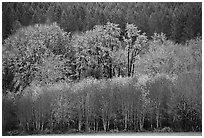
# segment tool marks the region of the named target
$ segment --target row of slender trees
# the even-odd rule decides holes
[[[182,2],[178,3],[172,3],[168,2],[164,3],[149,2],[143,3],[129,2],[125,3],[115,2],[109,3],[111,2],[89,3],[85,2],[77,3],[36,3],[38,2],[30,3],[6,3],[5,1],[2,5],[3,39],[7,38],[11,34],[18,28],[22,26],[27,26],[32,25],[38,23],[49,23],[56,22],[67,32],[77,32],[86,31],[92,29],[96,25],[103,25],[108,22],[119,24],[123,33],[127,22],[131,24],[135,24],[138,28],[144,32],[146,32],[148,37],[152,36],[154,32],[161,33],[161,32],[165,33],[168,39],[171,39],[177,42],[183,42],[190,39],[194,38],[202,34],[202,3],[190,2],[192,3],[186,3]]]
[[[34,85],[25,89],[23,95],[15,99],[15,103],[11,102],[12,100],[8,98],[3,101],[3,116],[4,122],[10,120],[5,115],[7,111],[12,109],[6,108],[10,105],[6,101],[16,108],[16,114],[19,121],[18,128],[30,134],[37,133],[62,133],[85,132],[117,132],[121,131],[125,132],[130,131],[134,132],[149,131],[157,131],[163,128],[171,128],[165,130],[178,132],[185,131],[202,131],[202,99],[200,95],[202,94],[201,81],[201,74],[197,73],[186,73],[181,75],[172,77],[165,75],[158,75],[154,77],[146,76],[141,76],[137,78],[117,78],[106,80],[87,79],[78,83],[70,84],[56,84],[50,87],[39,87]]]

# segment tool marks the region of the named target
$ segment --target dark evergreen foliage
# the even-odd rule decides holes
[[[67,32],[75,32],[86,31],[92,29],[96,25],[105,25],[108,21],[114,23],[119,24],[120,28],[124,31],[126,23],[135,24],[138,28],[144,32],[146,32],[148,37],[152,36],[154,32],[158,33],[162,32],[166,34],[168,39],[172,39],[176,42],[182,42],[202,35],[202,3],[197,2],[193,3],[186,3],[182,2],[178,3],[157,3],[153,2],[149,3],[138,3],[134,2],[124,3],[112,3],[108,2],[104,3],[88,3],[84,2],[78,3],[42,3],[37,2],[31,3],[10,3],[2,2],[2,11],[3,31],[2,35],[3,39],[7,38],[11,34],[20,26],[26,26],[31,25],[37,23],[51,23],[56,22]]]

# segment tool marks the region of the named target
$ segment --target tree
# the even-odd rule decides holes
[[[147,41],[147,37],[146,37],[144,32],[142,35],[139,34],[140,32],[136,26],[132,24],[126,24],[126,36],[127,38],[124,37],[124,41],[126,42],[127,60],[127,65],[128,73],[127,73],[129,77],[133,75],[130,74],[134,74],[134,63],[136,59],[136,58],[146,46]]]
[[[61,52],[65,52],[68,54],[69,49],[67,45],[69,40],[66,33],[61,30],[55,23],[49,26],[45,25],[37,25],[19,29],[14,35],[5,40],[3,47],[4,47],[3,52],[3,63],[4,67],[2,68],[6,71],[3,71],[4,75],[8,75],[8,72],[10,72],[14,75],[9,78],[13,80],[9,82],[15,88],[14,91],[21,91],[33,81],[36,77],[40,70],[41,73],[48,73],[46,69],[50,69],[46,67],[48,62],[57,66],[52,66],[56,69],[52,70],[55,72],[57,69],[59,72],[63,72],[61,77],[66,78],[63,73],[70,67],[64,66],[65,68],[61,68],[64,64],[66,60],[65,60],[54,55],[64,54]],[[43,81],[44,77],[39,80]],[[55,64],[51,62],[56,61]],[[48,77],[54,77],[49,75],[48,75]],[[41,68],[43,65],[43,69]],[[60,76],[56,76],[57,78]]]
[[[154,75],[158,73],[162,73],[173,74],[175,73],[175,68],[176,56],[174,56],[175,52],[175,50],[179,47],[176,47],[172,41],[166,40],[166,38],[165,34],[162,33],[160,34],[155,33],[152,37],[152,39],[153,40],[149,41],[149,47],[145,50],[148,51],[135,61],[135,67],[136,71]]]
[[[76,53],[76,68],[78,71],[78,75],[81,76],[83,70],[85,70],[89,68],[94,68],[99,69],[100,67],[103,72],[103,76],[107,76],[108,78],[112,78],[113,74],[112,75],[113,65],[113,53],[118,50],[120,46],[120,42],[118,38],[117,37],[119,36],[120,32],[120,28],[116,27],[119,26],[111,23],[107,23],[107,25],[101,26],[97,26],[92,30],[82,34],[74,38],[74,45]]]

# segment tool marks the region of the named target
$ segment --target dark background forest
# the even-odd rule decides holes
[[[102,3],[91,3],[85,2],[77,3],[73,3],[68,3],[2,3],[2,28],[3,30],[2,35],[3,39],[7,38],[10,35],[17,29],[22,26],[27,26],[32,25],[38,23],[48,23],[57,22],[62,29],[67,32],[79,32],[86,31],[92,29],[96,25],[103,25],[109,22],[119,24],[119,26],[122,30],[121,35],[124,35],[124,32],[126,23],[133,24],[137,26],[141,30],[146,33],[148,37],[152,36],[155,32],[159,33],[163,32],[167,37],[167,38],[175,41],[176,42],[182,42],[202,35],[202,3],[192,3],[194,2],[185,3],[181,2],[177,3],[176,2],[170,3],[171,2],[156,3],[152,2],[148,3],[130,3],[122,2],[112,3],[108,2]]]
[[[161,3],[149,2],[143,3],[125,2],[121,3],[117,2],[110,3],[106,2],[55,3],[40,3],[36,2],[22,3],[3,2],[2,7],[2,109],[2,129],[3,135],[61,134],[79,133],[118,132],[202,132],[202,3],[195,2],[187,3],[182,2],[176,3]]]

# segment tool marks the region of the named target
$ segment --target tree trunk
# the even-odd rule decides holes
[[[144,117],[141,117],[140,120],[140,131],[144,130],[143,129],[144,123]]]
[[[82,123],[82,116],[83,112],[81,111],[83,110],[82,107],[83,109],[82,105],[78,105],[78,130],[81,131]],[[83,100],[82,98],[82,102],[83,104]]]
[[[139,121],[138,117],[136,117],[135,126],[135,130],[138,131],[139,129]]]
[[[85,112],[86,122],[85,127],[86,125],[86,131],[89,132],[90,131],[89,124],[89,114],[90,116],[89,111],[90,113],[89,109],[90,111],[89,106],[89,100],[90,96],[89,98],[89,92],[86,97],[85,104],[84,102],[85,106],[84,104],[85,108]]]
[[[39,120],[38,125],[38,129],[37,127],[38,132],[40,129],[40,125],[41,125]]]
[[[129,58],[130,54],[130,46],[128,44],[128,56],[127,54],[128,58],[128,69],[127,67],[128,71],[128,78],[130,75],[130,56]]]
[[[132,71],[132,78],[134,74],[135,65],[133,63],[133,65],[132,68],[133,66]]]
[[[98,122],[96,122],[96,131],[99,131],[98,124]]]
[[[118,77],[120,77],[120,66],[118,69]]]
[[[158,130],[159,127],[159,110],[160,102],[157,107],[156,120],[156,126]]]
[[[81,77],[81,69],[78,70],[79,74],[78,78],[80,81]]]
[[[50,117],[51,126],[51,130],[53,133],[54,129],[54,125],[52,117],[53,115],[51,111],[51,117],[50,115],[51,119]]]
[[[78,124],[78,128],[79,131],[80,133],[81,129],[82,124],[80,119],[79,119]]]
[[[112,78],[112,63],[110,61],[109,70],[109,78]]]
[[[125,131],[127,131],[128,124],[127,123],[128,117],[127,116],[129,115],[125,114]]]
[[[29,123],[28,122],[26,123],[27,129],[29,132]]]
[[[106,131],[108,131],[110,127],[110,124],[108,120],[107,122],[107,126]]]
[[[157,112],[156,119],[156,127],[158,130],[159,126],[159,116]]]
[[[42,122],[41,127],[41,131],[43,131],[43,128],[44,126]]]
[[[86,132],[90,132],[89,121],[88,122],[88,117],[86,117]]]
[[[106,133],[107,127],[107,123],[103,118],[103,128]]]
[[[131,76],[132,72],[133,59],[134,57],[133,58],[133,53],[132,53],[129,65],[129,78]]]

